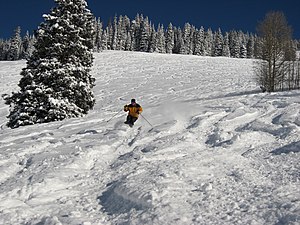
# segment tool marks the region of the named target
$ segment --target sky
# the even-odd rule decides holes
[[[300,17],[300,3],[295,0],[207,0],[203,1],[199,0],[184,0],[180,1],[168,0],[115,0],[111,1],[95,0],[87,0],[90,9],[96,17],[100,17],[105,22],[115,15],[126,15],[133,20],[137,13],[142,14],[149,17],[153,24],[157,25],[160,23],[166,26],[171,22],[174,26],[181,27],[187,22],[199,28],[202,26],[206,29],[209,28],[216,30],[220,27],[223,32],[233,30],[241,30],[245,32],[255,33],[258,22],[263,20],[267,12],[274,10],[277,11],[282,11],[285,15],[289,24],[293,29],[293,38],[300,39],[300,29],[299,25]],[[6,39],[12,36],[16,27],[20,25],[24,34],[26,31],[33,32],[43,20],[42,15],[49,13],[51,8],[55,6],[54,0],[8,0],[10,1],[1,0],[0,7],[0,38]]]

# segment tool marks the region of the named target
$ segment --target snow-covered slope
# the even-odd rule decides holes
[[[220,58],[107,51],[96,55],[92,74],[97,80],[94,90],[97,100],[95,108],[86,117],[45,124],[9,129],[5,125],[8,108],[1,99],[0,104],[0,224],[52,225],[57,224],[137,224],[173,225],[178,224],[300,224],[299,164],[300,154],[300,91],[295,91],[269,94],[260,92],[255,84],[251,60]],[[17,88],[21,68],[25,66],[25,61],[13,62],[0,62],[0,82],[1,94],[9,93]],[[117,114],[132,98],[136,98],[145,111],[132,129],[123,124],[126,115],[123,111]]]

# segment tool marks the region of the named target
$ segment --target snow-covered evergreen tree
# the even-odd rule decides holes
[[[27,63],[27,67],[23,69],[21,73],[22,77],[19,83],[20,90],[14,93],[6,99],[6,103],[11,105],[8,126],[14,128],[21,126],[60,120],[67,118],[81,116],[89,111],[94,106],[95,100],[91,89],[94,85],[94,78],[91,77],[90,70],[93,60],[92,52],[93,48],[94,30],[94,19],[92,14],[87,8],[87,4],[85,0],[55,0],[56,6],[49,15],[44,15],[45,22],[41,24],[37,32],[37,41],[35,45],[35,50]]]
[[[182,45],[184,44],[183,41],[182,36],[182,32],[180,28],[176,28],[175,26],[174,31],[174,44],[173,53],[178,54],[180,54],[181,50],[180,50]]]
[[[193,25],[191,28],[190,39],[190,43],[189,52],[188,54],[192,55],[194,54],[195,44],[196,29]]]
[[[239,31],[238,34],[240,46],[240,58],[247,58],[247,39],[249,39],[249,34],[245,34],[241,31]]]
[[[112,44],[114,32],[113,27],[110,19],[106,28],[107,38],[107,48],[108,50],[112,50],[113,48],[112,49]]]
[[[107,29],[102,32],[101,41],[101,49],[103,50],[107,50],[108,48],[108,38]]]
[[[117,17],[115,14],[113,22],[113,31],[111,43],[111,50],[115,50],[117,49],[117,45],[118,29],[117,21]]]
[[[128,51],[132,51],[132,44],[131,33],[128,31],[127,33],[125,45],[125,49],[123,50]]]
[[[102,27],[102,23],[99,17],[96,21],[95,19],[95,27],[94,44],[94,51],[96,52],[100,52],[102,49],[101,40],[103,31]]]
[[[5,60],[6,58],[6,52],[5,48],[6,42],[2,39],[0,39],[0,60]]]
[[[160,53],[166,53],[165,42],[164,28],[163,25],[159,25],[158,28],[156,39],[157,47],[157,51]]]
[[[222,53],[223,49],[223,37],[220,27],[216,33],[215,32],[214,39],[214,51],[213,56],[222,56],[223,52]]]
[[[248,40],[247,45],[247,58],[254,58],[254,49],[255,39],[253,35],[251,34]]]
[[[240,58],[246,58],[247,56],[247,50],[246,45],[242,44],[240,48]]]
[[[140,31],[140,51],[144,52],[148,52],[149,46],[149,42],[150,30],[148,17],[147,17],[141,21],[140,26],[139,33]]]
[[[241,49],[240,40],[237,32],[235,31],[231,31],[229,35],[229,39],[230,51],[231,57],[238,58],[240,57],[240,53]]]
[[[5,41],[3,48],[3,60],[7,60],[7,57],[9,50],[10,52],[11,40],[7,40],[9,41]]]
[[[125,40],[124,46],[124,50],[127,51],[132,51],[132,41],[131,24],[130,19],[126,16],[124,16],[123,21],[123,32],[126,37],[125,36],[124,42]]]
[[[19,60],[21,58],[22,48],[21,27],[17,27],[15,31],[15,33],[11,40],[10,45],[10,47],[7,56],[7,60],[11,60],[11,61],[15,60]]]
[[[193,46],[192,48],[191,36],[192,38],[192,26],[188,23],[186,23],[183,30],[182,35],[183,44],[180,49],[180,54],[192,54],[193,51],[192,50]]]
[[[205,56],[212,56],[213,54],[213,33],[210,27],[205,34]]]
[[[229,34],[226,32],[224,36],[224,41],[223,45],[222,56],[229,57],[230,57],[230,53],[229,40]]]
[[[204,56],[205,54],[204,55],[205,50],[204,37],[204,28],[201,26],[199,30],[196,30],[195,38],[194,42],[195,42],[194,46],[195,44],[194,53],[195,55],[199,55]]]
[[[122,50],[123,52],[126,48],[126,44],[128,31],[128,24],[127,26],[128,20],[127,22],[128,17],[126,17],[120,16],[118,22],[118,26],[117,43],[117,50]]]
[[[157,52],[158,52],[157,47],[157,33],[155,29],[154,25],[152,25],[150,33],[149,44],[149,51],[150,53]]]
[[[261,59],[263,55],[263,39],[258,37],[259,36],[255,36],[254,41],[255,39],[254,48],[254,58],[259,59]]]
[[[171,53],[173,52],[174,44],[174,36],[173,25],[170,23],[168,26],[166,34],[166,53],[172,54]]]
[[[34,36],[30,36],[29,32],[27,31],[24,37],[23,36],[22,45],[22,49],[21,58],[24,59],[29,59],[29,58],[32,54],[34,50],[35,37]]]
[[[137,14],[135,18],[136,19],[132,21],[131,29],[132,33],[132,47],[133,51],[140,51],[140,47],[141,35],[140,26],[141,22],[143,19],[143,15],[141,15]]]

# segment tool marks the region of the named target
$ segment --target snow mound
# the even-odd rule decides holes
[[[137,191],[126,186],[126,182],[113,182],[115,183],[111,184],[107,191],[103,192],[99,199],[104,211],[108,213],[110,215],[115,215],[127,213],[130,213],[131,210],[147,210],[147,208],[151,208],[151,196],[150,194],[146,195],[138,192]]]

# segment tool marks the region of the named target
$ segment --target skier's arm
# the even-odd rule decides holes
[[[138,114],[142,113],[143,110],[141,106],[139,107],[138,108],[137,114],[138,112]]]
[[[128,110],[128,105],[126,105],[124,106],[124,110],[126,113],[129,109]]]

